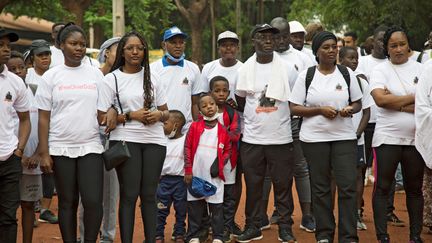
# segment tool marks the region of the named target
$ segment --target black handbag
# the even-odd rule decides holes
[[[120,141],[118,142],[113,146],[109,148],[109,138],[110,134],[107,134],[106,139],[105,148],[105,152],[101,155],[103,155],[105,167],[107,171],[108,171],[118,166],[126,161],[131,157],[126,141]],[[116,95],[120,110],[123,115],[123,110],[120,101],[118,89],[117,79],[115,74],[113,74],[115,79]]]

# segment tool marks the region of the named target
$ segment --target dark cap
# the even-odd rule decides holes
[[[332,39],[336,41],[337,43],[337,37],[332,33],[327,31],[323,31],[318,33],[313,37],[312,44],[312,50],[314,55],[316,56],[318,50],[322,44],[324,42],[327,40]]]
[[[9,38],[10,42],[14,42],[18,40],[19,38],[19,36],[15,33],[7,30],[3,28],[0,28],[0,38],[7,37]]]
[[[36,39],[38,40],[33,40],[31,46],[30,45],[30,50],[33,55],[37,55],[44,52],[48,52],[51,53],[50,47],[48,42],[42,39]]]
[[[277,28],[275,28],[268,24],[264,23],[265,24],[261,24],[255,25],[255,26],[251,32],[251,36],[252,38],[254,37],[256,33],[260,32],[269,31],[273,33],[274,34],[276,34],[280,32]]]

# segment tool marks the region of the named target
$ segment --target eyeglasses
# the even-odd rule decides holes
[[[145,49],[144,45],[140,45],[136,46],[131,45],[129,46],[125,46],[123,49],[126,51],[132,52],[132,51],[136,50],[140,52],[144,51]]]

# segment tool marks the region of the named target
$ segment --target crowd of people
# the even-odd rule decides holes
[[[172,238],[176,243],[203,243],[211,236],[212,243],[247,242],[263,239],[262,231],[277,223],[279,242],[298,242],[292,230],[294,206],[292,188],[294,179],[302,214],[300,228],[314,234],[317,242],[330,243],[335,239],[336,223],[334,212],[337,197],[339,242],[359,242],[358,230],[368,230],[363,220],[364,205],[372,203],[376,238],[381,243],[391,242],[386,225],[401,226],[406,225],[394,213],[394,192],[403,189],[406,194],[410,243],[421,243],[423,225],[432,232],[432,151],[430,143],[432,124],[432,36],[423,51],[412,51],[406,31],[396,26],[379,26],[363,47],[357,47],[357,35],[352,31],[339,38],[316,22],[305,27],[299,22],[276,17],[269,23],[258,24],[251,29],[250,39],[255,53],[243,62],[237,59],[240,40],[237,34],[228,30],[219,34],[217,40],[219,58],[201,67],[185,58],[186,41],[190,37],[176,26],[166,29],[162,37],[163,57],[150,64],[148,42],[139,32],[133,31],[107,40],[101,45],[97,60],[86,56],[87,38],[84,29],[72,23],[55,23],[52,28],[53,46],[44,40],[35,40],[24,54],[11,50],[11,44],[20,38],[14,33],[0,28],[0,112],[0,243],[14,243],[17,238],[17,209],[21,206],[22,242],[31,243],[36,221],[58,223],[63,242],[114,242],[118,218],[121,242],[133,242],[135,209],[139,197],[146,243],[164,243],[167,220],[171,207],[176,210]],[[104,151],[120,144],[127,148],[129,155],[112,170],[104,169]],[[244,228],[235,222],[243,185],[246,191]],[[374,189],[371,202],[363,200],[364,184],[373,169]],[[58,219],[49,208],[55,190],[58,196]],[[271,186],[274,193],[274,205],[268,205]],[[274,206],[274,214],[267,216],[268,206]],[[35,219],[35,210],[40,210],[39,218]]]

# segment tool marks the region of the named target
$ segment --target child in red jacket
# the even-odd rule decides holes
[[[208,94],[201,97],[198,104],[198,107],[202,116],[198,121],[193,122],[186,137],[185,146],[185,182],[189,185],[192,180],[192,176],[196,176],[209,182],[217,187],[216,193],[212,196],[203,198],[195,198],[188,192],[187,201],[188,199],[188,229],[186,239],[191,243],[199,243],[198,234],[205,210],[207,210],[207,202],[211,215],[211,222],[213,233],[213,243],[222,243],[224,227],[223,210],[224,188],[224,167],[230,158],[231,142],[229,134],[226,130],[218,121],[219,114],[215,99]]]
[[[237,112],[227,102],[230,93],[229,86],[229,82],[224,76],[215,76],[210,80],[209,85],[211,95],[215,100],[218,107],[219,116],[218,117],[219,122],[227,129],[231,142],[231,154],[230,161],[225,165],[224,170],[225,181],[224,182],[224,200],[223,204],[224,212],[224,242],[229,242],[232,238],[232,236],[236,237],[239,231],[234,220],[236,208],[236,193],[242,193],[236,191],[236,180],[238,152],[238,147],[241,131],[240,118]]]

